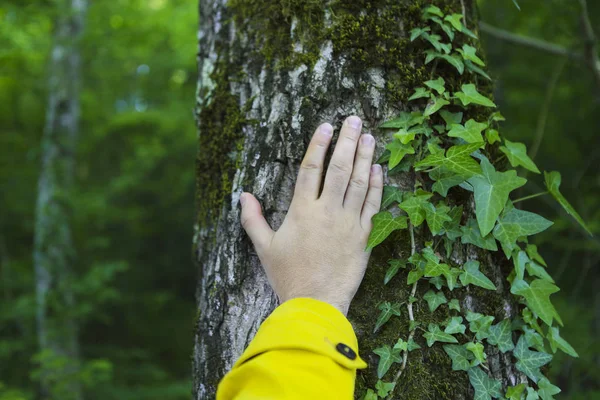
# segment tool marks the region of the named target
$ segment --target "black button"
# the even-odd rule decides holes
[[[356,360],[357,356],[356,352],[348,346],[342,343],[338,343],[336,346],[336,350],[351,360]]]

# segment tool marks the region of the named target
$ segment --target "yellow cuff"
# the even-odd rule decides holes
[[[330,304],[310,298],[296,298],[287,301],[274,310],[272,314],[263,322],[254,339],[234,366],[236,368],[249,359],[267,351],[288,349],[293,350],[304,350],[327,356],[344,367],[350,369],[362,369],[368,366],[358,355],[358,343],[352,326],[343,314]]]

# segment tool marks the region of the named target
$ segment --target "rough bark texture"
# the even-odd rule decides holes
[[[463,12],[463,2],[471,29],[475,26],[476,14],[472,0],[403,1],[399,0],[313,1],[200,0],[199,79],[197,118],[200,144],[197,163],[198,215],[194,245],[200,273],[198,288],[198,313],[194,354],[194,399],[214,398],[217,383],[250,341],[260,324],[277,303],[250,243],[240,226],[238,200],[242,190],[253,192],[261,202],[267,219],[275,230],[281,224],[291,200],[296,174],[310,137],[319,123],[328,121],[338,128],[347,115],[356,114],[363,118],[365,130],[377,135],[380,155],[387,140],[376,128],[381,122],[409,108],[406,100],[423,81],[430,79],[432,64],[425,66],[422,45],[407,40],[409,30],[420,25],[421,10],[424,4],[434,3],[447,12]],[[408,231],[396,235],[374,251],[364,282],[351,307],[349,318],[359,337],[361,355],[373,366],[378,362],[371,350],[382,344],[394,344],[398,338],[408,336],[408,317],[395,318],[376,334],[372,333],[379,301],[406,301],[411,291],[402,272],[385,288],[382,281],[390,257],[408,258],[411,249]],[[438,344],[428,349],[419,333],[415,338],[424,348],[410,353],[406,369],[395,392],[401,399],[462,399],[473,397],[465,372],[451,372],[450,360]],[[505,260],[493,258],[468,244],[453,249],[452,260],[459,265],[470,259],[480,259],[483,271],[499,286],[495,293],[476,288],[453,293],[449,298],[458,297],[463,308],[503,318],[514,313],[504,278],[508,267]],[[509,355],[489,354],[490,371],[505,384],[515,384],[521,378],[516,375]],[[425,326],[434,320],[421,296],[428,288],[426,283],[417,289],[418,302],[414,306],[415,318]],[[436,73],[444,77],[453,91],[467,81],[448,66],[438,63]],[[375,368],[357,373],[357,398],[376,382]],[[398,185],[405,190],[413,190],[414,174],[407,173],[386,178],[386,184]],[[451,202],[465,206],[465,216],[472,215],[472,198],[451,192]],[[423,247],[422,231],[416,230],[416,247]]]
[[[77,327],[73,313],[75,302],[72,290],[72,272],[74,256],[70,225],[71,201],[70,192],[74,178],[75,148],[79,122],[79,107],[80,59],[77,44],[84,29],[84,16],[87,5],[86,0],[63,0],[58,3],[55,43],[50,57],[49,96],[46,117],[46,123],[41,146],[42,164],[38,185],[38,196],[36,208],[34,255],[37,307],[36,319],[40,352],[39,359],[41,383],[41,399],[79,400],[83,397],[76,373],[79,368],[79,349],[77,335]]]

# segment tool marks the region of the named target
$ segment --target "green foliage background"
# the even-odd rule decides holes
[[[73,234],[78,256],[76,288],[83,358],[86,362],[82,377],[88,399],[186,399],[190,397],[190,364],[196,271],[191,260],[196,138],[192,109],[195,103],[197,7],[195,0],[117,0],[91,2],[82,49],[84,77]],[[40,142],[46,108],[47,62],[52,43],[54,8],[51,0],[0,0],[0,400],[35,399],[36,364],[35,309],[32,257],[33,214],[40,163]],[[487,60],[497,85],[495,100],[507,119],[502,132],[508,139],[533,145],[542,136],[535,162],[542,169],[562,171],[564,193],[596,235],[600,232],[600,161],[597,116],[600,112],[600,92],[586,66],[482,34]],[[558,352],[551,370],[552,381],[564,390],[557,398],[588,399],[600,396],[600,312],[600,240],[589,238],[549,196],[528,203],[528,208],[557,222],[551,229],[535,237],[562,291],[552,297],[566,325],[561,331],[581,356],[574,360]],[[507,0],[479,0],[483,20],[496,27],[583,51],[577,2],[520,0],[520,12]],[[600,35],[600,4],[589,1],[592,24]],[[542,178],[530,174],[528,178],[543,188]],[[554,76],[559,76],[551,97],[547,95]],[[539,116],[547,103],[545,119]]]

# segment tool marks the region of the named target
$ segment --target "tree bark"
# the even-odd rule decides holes
[[[81,65],[78,44],[84,29],[84,22],[87,0],[62,0],[57,3],[57,18],[54,44],[50,58],[49,93],[45,128],[41,144],[42,164],[38,184],[38,195],[36,207],[34,258],[36,285],[36,317],[39,347],[40,394],[42,399],[82,400],[82,390],[77,375],[80,365],[77,325],[74,314],[75,300],[72,288],[75,250],[72,242],[70,222],[72,210],[71,189],[74,181],[76,140],[79,133],[80,108],[79,99]]]
[[[389,139],[375,127],[410,107],[406,100],[422,82],[432,78],[432,64],[424,65],[423,45],[408,40],[410,30],[420,25],[421,10],[425,4],[434,3],[447,13],[466,11],[469,28],[474,30],[477,22],[475,2],[471,0],[402,1],[398,0],[318,1],[309,0],[281,1],[200,0],[199,75],[197,118],[199,141],[197,168],[198,210],[194,248],[200,274],[197,293],[198,311],[193,359],[195,400],[213,398],[219,380],[230,368],[252,338],[260,324],[277,304],[251,244],[240,226],[238,200],[242,190],[251,192],[261,201],[266,218],[275,230],[282,223],[291,200],[296,176],[310,137],[320,122],[331,122],[338,130],[346,116],[357,114],[364,120],[364,131],[373,133],[378,140],[378,155]],[[393,345],[399,337],[408,337],[409,321],[406,313],[400,318],[395,318],[376,334],[372,333],[378,313],[377,304],[382,301],[407,301],[411,288],[406,285],[406,272],[384,287],[383,280],[389,258],[408,258],[412,250],[408,231],[402,231],[374,251],[364,280],[350,310],[349,318],[359,336],[360,352],[371,368],[358,372],[356,397],[363,396],[367,387],[373,387],[377,379],[375,372],[378,358],[371,351],[383,343]],[[423,348],[412,352],[394,394],[403,399],[467,399],[473,395],[466,373],[451,371],[450,360],[438,344],[428,349],[419,333],[417,341]],[[505,283],[507,260],[459,243],[454,246],[451,260],[460,265],[467,260],[478,259],[498,288],[495,292],[467,288],[451,295],[459,299],[463,309],[497,316],[496,321],[515,314],[515,308]],[[510,357],[486,348],[491,373],[506,386],[516,384],[522,377],[516,374]],[[439,63],[436,72],[456,89],[468,81],[449,66]],[[415,173],[405,173],[398,176],[386,176],[386,184],[413,191]],[[429,289],[423,283],[418,289],[414,312],[419,321],[427,321],[431,316],[421,296]],[[466,215],[472,215],[472,197],[450,194],[453,204],[462,204]],[[422,248],[424,240],[421,231],[415,230],[415,247]],[[485,88],[490,95],[491,85],[479,85],[479,89]],[[397,363],[391,371],[392,376],[399,370]]]

